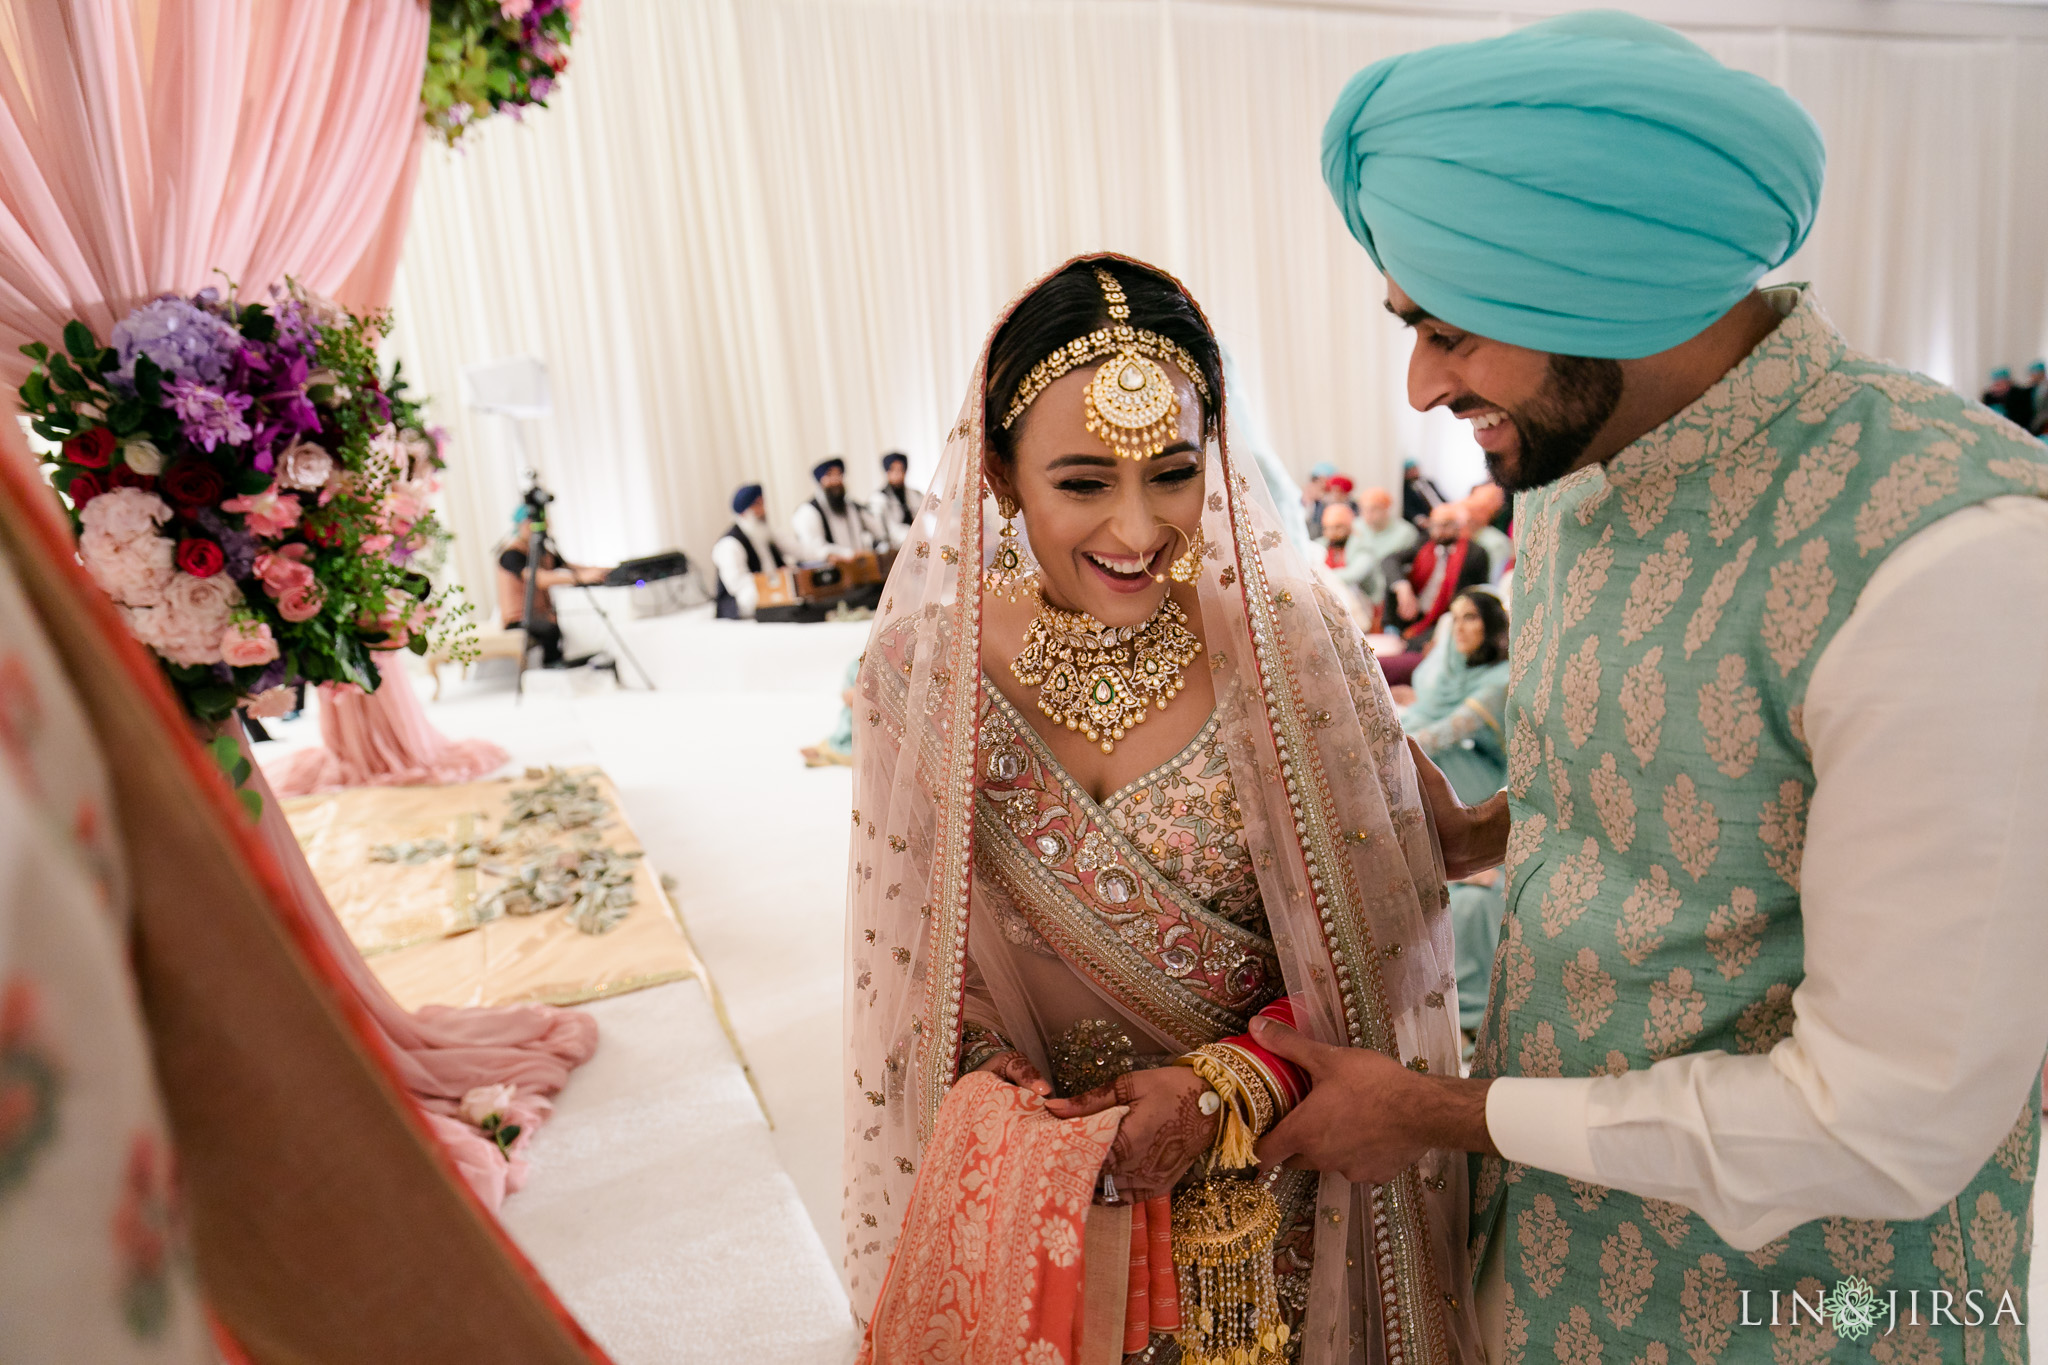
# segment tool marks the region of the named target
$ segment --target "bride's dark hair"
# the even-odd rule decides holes
[[[1045,281],[1015,308],[991,344],[987,376],[988,444],[1005,466],[1014,459],[1014,429],[1003,431],[1000,421],[1032,367],[1059,348],[1111,323],[1096,270],[1104,269],[1118,281],[1128,301],[1133,327],[1158,334],[1180,345],[1193,357],[1212,397],[1203,403],[1203,430],[1213,435],[1219,415],[1216,400],[1223,393],[1220,349],[1212,332],[1180,287],[1160,273],[1129,261],[1097,258],[1076,261]]]

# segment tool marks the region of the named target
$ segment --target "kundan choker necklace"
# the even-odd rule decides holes
[[[1010,668],[1021,685],[1038,688],[1038,707],[1044,715],[1071,730],[1080,731],[1107,753],[1155,708],[1163,711],[1183,687],[1183,672],[1203,646],[1187,627],[1185,613],[1169,595],[1149,619],[1132,627],[1107,627],[1086,614],[1054,608],[1040,593],[1040,610],[1026,629],[1023,646]]]

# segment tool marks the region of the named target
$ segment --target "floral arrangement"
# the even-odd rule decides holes
[[[517,113],[527,105],[544,106],[568,60],[568,49],[580,9],[580,0],[431,0],[428,57],[422,88],[423,115],[428,125],[452,147],[480,120],[502,109]]]
[[[379,685],[372,650],[442,648],[461,658],[474,655],[469,604],[436,589],[412,561],[442,535],[430,506],[442,464],[438,434],[426,427],[398,372],[381,381],[374,348],[385,318],[356,316],[293,286],[252,304],[210,289],[192,298],[160,296],[117,322],[106,346],[78,320],[65,326],[62,353],[37,342],[21,348],[37,363],[18,393],[35,432],[56,447],[43,458],[51,482],[68,502],[84,567],[118,605],[132,632],[158,656],[190,713],[216,723],[241,705],[260,716],[287,711],[300,681]]]

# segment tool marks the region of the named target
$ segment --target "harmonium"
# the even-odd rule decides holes
[[[881,588],[894,562],[895,550],[880,553],[864,552],[846,561],[778,567],[754,574],[757,595],[756,618],[763,621],[820,621],[837,607],[872,607],[879,600]]]

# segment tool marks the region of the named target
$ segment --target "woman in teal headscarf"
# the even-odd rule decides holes
[[[1460,593],[1453,601],[1435,645],[1414,673],[1415,700],[1401,712],[1403,728],[1438,766],[1463,802],[1474,805],[1500,791],[1506,781],[1503,722],[1508,679],[1508,616],[1499,598],[1490,590],[1474,586]],[[1498,869],[1473,880],[1453,883],[1449,887],[1461,1029],[1476,1030],[1484,1015],[1491,965],[1497,948],[1504,896]]]
[[[1499,792],[1505,783],[1506,762],[1503,744],[1503,716],[1508,673],[1508,616],[1499,598],[1491,591],[1476,586],[1458,594],[1448,612],[1448,626],[1414,673],[1415,700],[1400,713],[1403,727],[1441,769],[1462,801],[1473,805]]]

